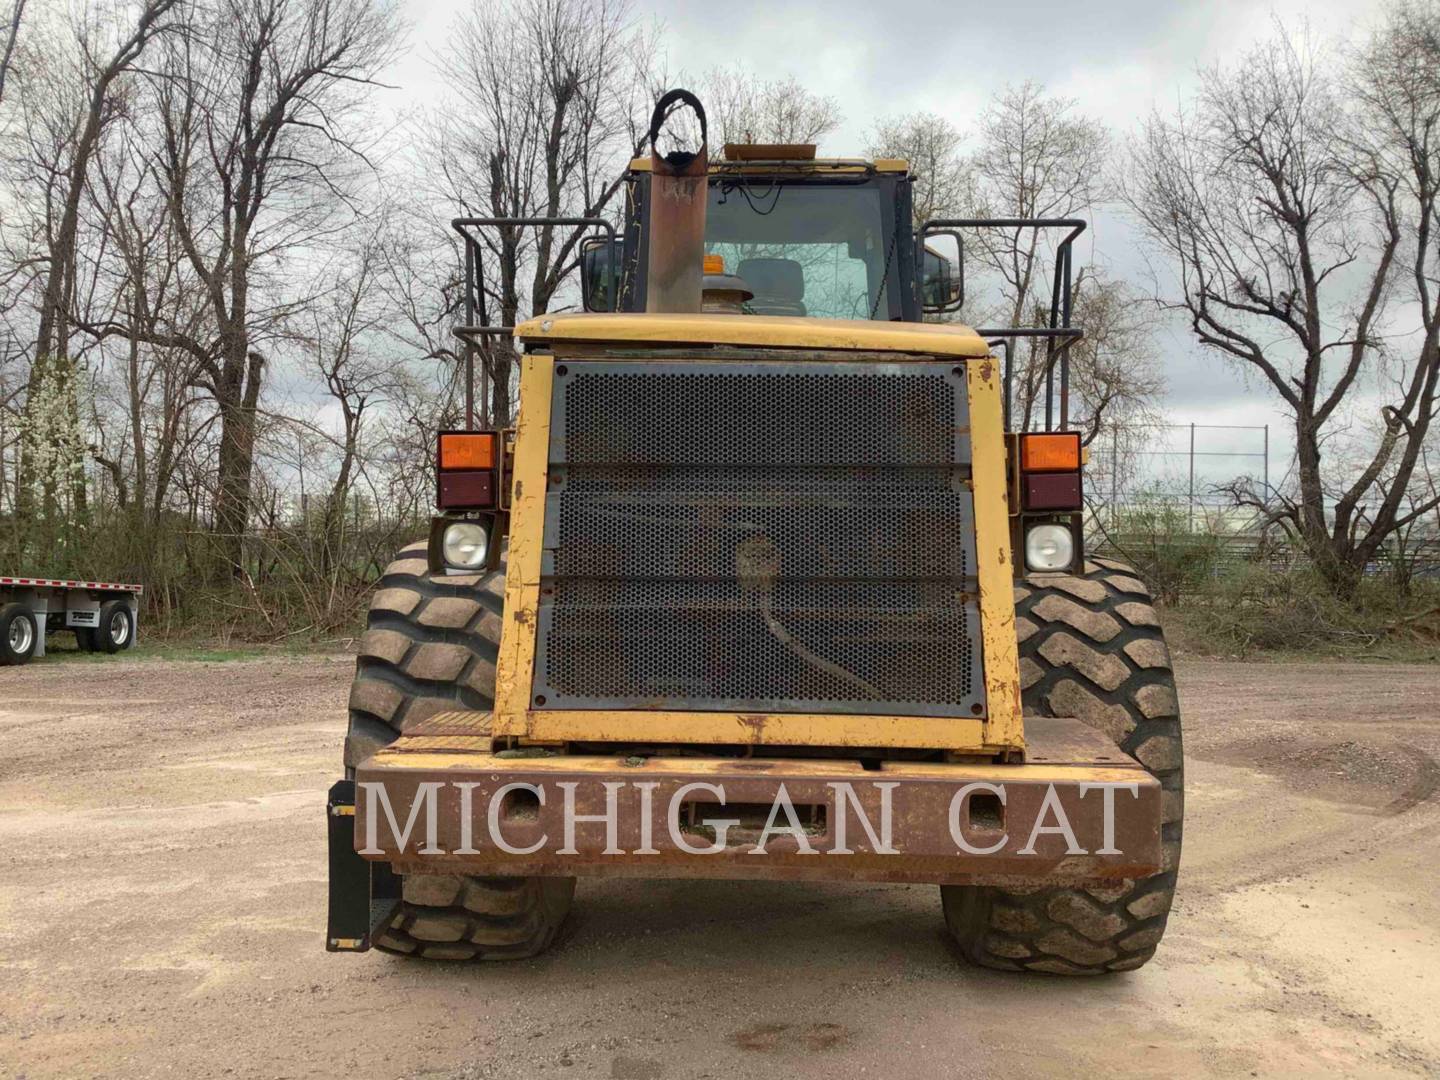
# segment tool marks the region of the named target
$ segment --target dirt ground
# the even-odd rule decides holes
[[[1415,666],[1182,663],[1178,676],[1187,717],[1189,812],[1178,905],[1157,960],[1139,972],[1098,980],[1008,976],[963,967],[947,946],[934,887],[581,881],[567,939],[543,959],[506,966],[427,965],[376,954],[334,956],[324,953],[324,790],[337,774],[350,659],[338,656],[218,663],[125,659],[0,670],[0,1076],[526,1077],[1043,1076],[1112,1071],[1151,1076],[1440,1074],[1440,715],[1440,668]]]

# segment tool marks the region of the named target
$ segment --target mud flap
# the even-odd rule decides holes
[[[371,948],[372,938],[390,923],[401,903],[401,882],[388,863],[367,861],[355,851],[355,785],[353,780],[340,780],[330,788],[327,801],[327,817],[329,860],[329,888],[326,948],[329,952],[348,951],[362,952]]]

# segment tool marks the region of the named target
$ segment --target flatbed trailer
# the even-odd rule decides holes
[[[74,632],[80,650],[113,653],[132,647],[138,630],[139,600],[144,588],[139,584],[0,575],[0,665],[18,665],[45,654],[46,635],[63,630]]]

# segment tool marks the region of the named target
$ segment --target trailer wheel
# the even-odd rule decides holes
[[[1094,974],[1138,968],[1151,958],[1164,932],[1176,882],[1183,818],[1183,772],[1180,718],[1169,654],[1147,590],[1126,564],[1098,558],[1086,563],[1082,575],[1033,575],[1017,585],[1017,626],[1024,708],[1027,714],[1076,717],[1104,733],[1161,781],[1163,788],[1163,871],[1146,878],[1086,888],[1060,886],[1019,889],[984,886],[941,886],[946,923],[966,960],[990,968],[1072,974]]]
[[[134,620],[127,602],[119,599],[105,602],[100,609],[97,627],[92,630],[92,640],[96,649],[111,654],[131,648],[134,638]]]
[[[30,612],[21,603],[11,603],[0,607],[0,665],[18,665],[28,662],[35,652],[38,636],[36,622]]]
[[[73,631],[75,636],[77,648],[80,652],[87,653],[96,652],[97,648],[94,629],[87,627],[75,627]]]
[[[407,547],[387,569],[371,602],[351,690],[344,760],[347,776],[353,776],[356,765],[421,721],[443,710],[492,710],[503,610],[504,570],[473,575],[431,574],[424,542]],[[538,954],[553,942],[569,911],[575,887],[575,878],[409,875],[402,880],[402,907],[390,927],[376,936],[377,949],[430,959],[471,960],[520,959]]]

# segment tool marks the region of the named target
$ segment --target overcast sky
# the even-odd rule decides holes
[[[1006,4],[937,0],[902,3],[866,0],[657,3],[636,0],[640,17],[661,22],[671,71],[694,73],[736,63],[765,76],[794,75],[803,85],[838,101],[845,120],[822,149],[836,156],[859,155],[875,118],[913,111],[937,111],[965,132],[990,95],[1007,83],[1033,79],[1055,94],[1074,98],[1082,112],[1104,122],[1123,139],[1154,106],[1167,107],[1193,87],[1195,67],[1233,59],[1271,31],[1276,18],[1294,26],[1304,18],[1318,34],[1344,36],[1370,21],[1379,5],[1371,0],[1184,0],[1022,0]],[[1182,327],[1166,326],[1157,335],[1168,383],[1166,410],[1175,424],[1271,424],[1271,468],[1283,470],[1291,452],[1282,417],[1259,385],[1246,386],[1240,372],[1192,348]],[[408,4],[413,48],[393,74],[404,98],[423,101],[435,87],[431,59],[466,0]],[[1105,214],[1096,219],[1089,256],[1101,258],[1124,276],[1142,275],[1145,262],[1136,237],[1121,217]],[[1201,449],[1260,450],[1260,433],[1201,432]],[[1244,461],[1209,458],[1204,463],[1213,477],[1249,470]]]

